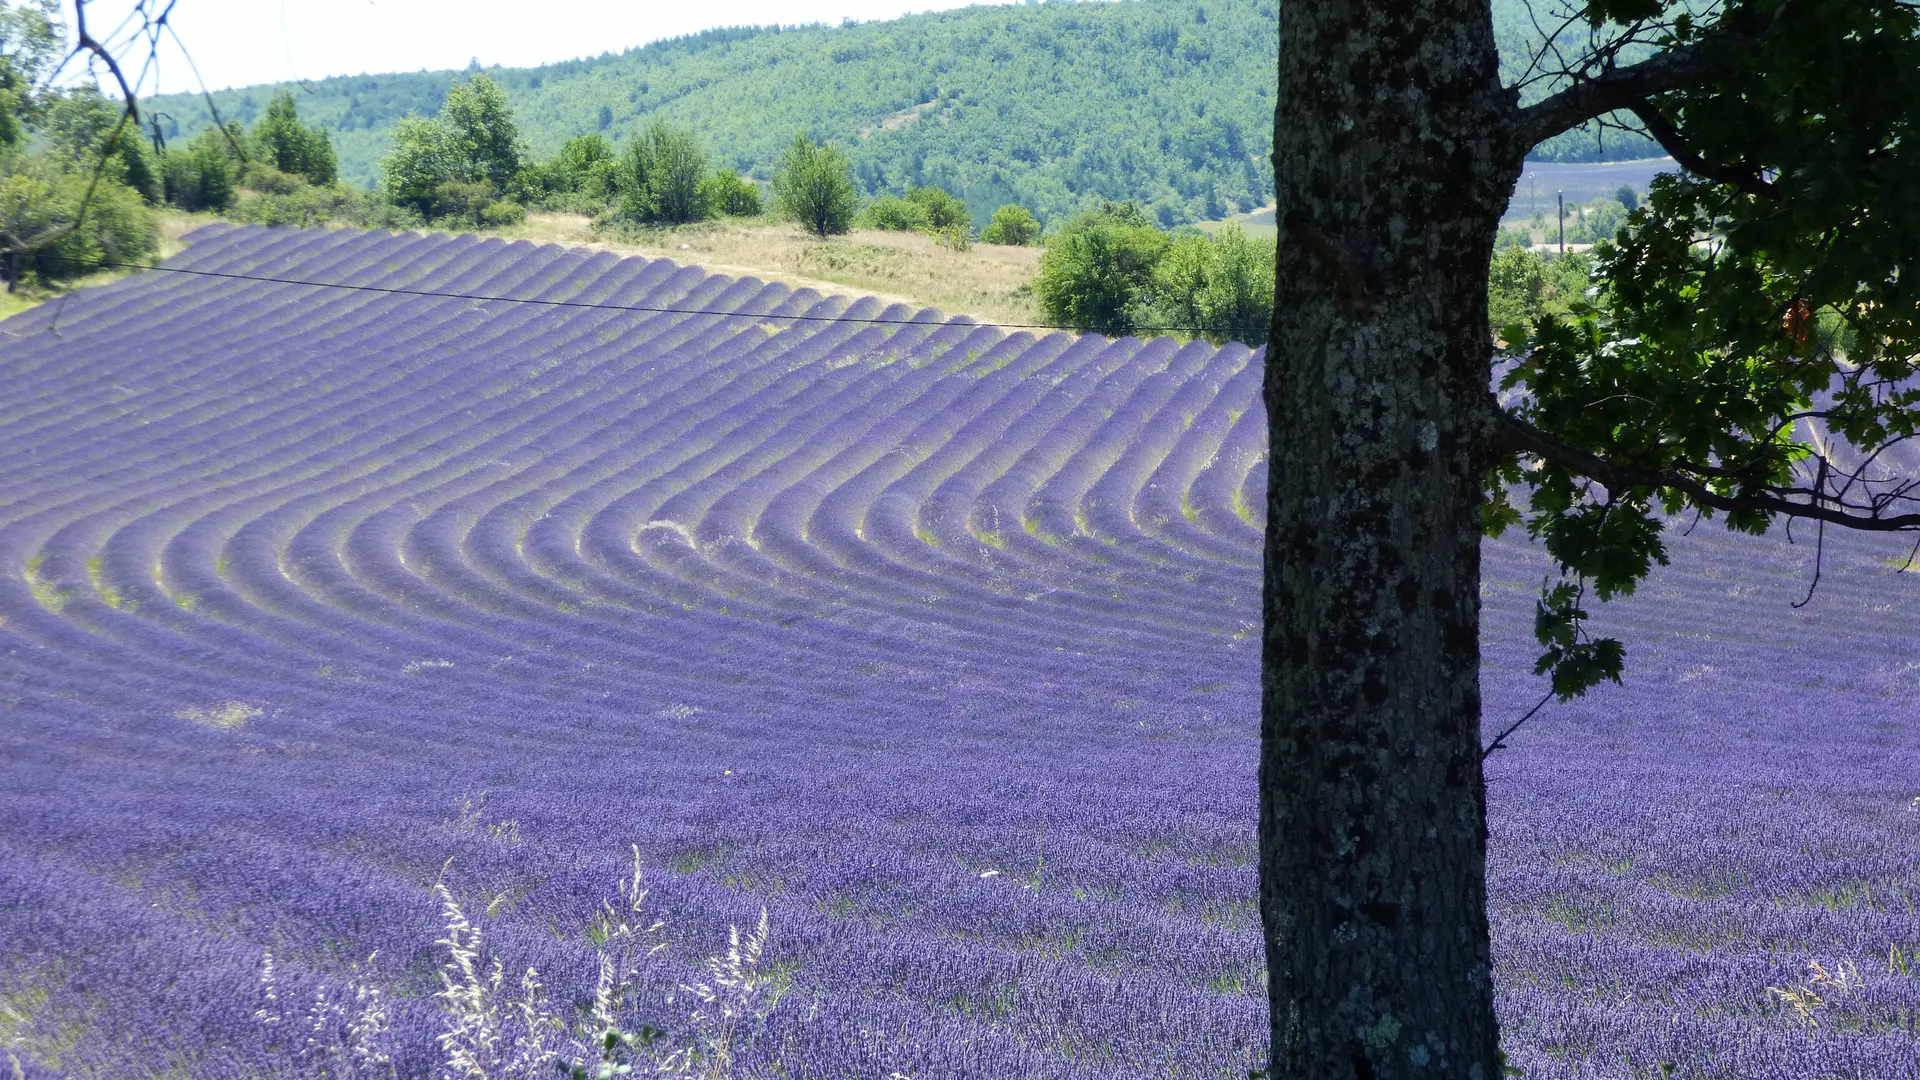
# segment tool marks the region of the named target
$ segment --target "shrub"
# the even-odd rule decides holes
[[[257,190],[240,198],[229,212],[231,218],[238,221],[269,226],[314,227],[342,217],[353,221],[360,217],[360,208],[351,191],[337,184],[314,186],[303,181],[283,192]]]
[[[337,177],[335,152],[325,131],[317,126],[308,126],[299,121],[294,99],[290,91],[282,90],[274,95],[250,136],[250,140],[260,164],[285,174],[298,175],[312,185],[330,185]]]
[[[937,243],[957,253],[969,251],[973,242],[970,228],[964,223],[954,223],[943,229],[935,231],[933,235]]]
[[[803,135],[798,135],[781,157],[773,183],[775,204],[778,211],[821,238],[849,231],[857,206],[857,195],[851,177],[851,166],[846,154],[836,146],[814,144]]]
[[[971,231],[971,217],[964,203],[960,199],[941,189],[929,187],[910,188],[905,200],[920,207],[925,213],[928,227],[935,232],[944,232],[960,225]]]
[[[182,149],[166,151],[161,158],[161,173],[164,199],[167,203],[186,211],[225,211],[232,205],[235,194],[235,175],[232,158],[223,133],[217,130],[204,131]]]
[[[708,207],[715,213],[727,216],[744,217],[759,216],[763,211],[762,199],[758,186],[730,169],[722,169],[702,182]]]
[[[897,196],[883,195],[870,200],[857,217],[857,223],[866,228],[890,231],[921,231],[929,229],[931,224],[926,211],[922,205]]]
[[[980,236],[981,243],[1015,246],[1029,246],[1039,238],[1041,231],[1040,223],[1024,208],[1015,204],[1006,204],[997,209]]]
[[[598,132],[569,139],[553,157],[530,167],[523,173],[520,183],[529,195],[549,203],[565,202],[564,196],[574,195],[604,203],[616,194],[615,178],[618,163],[610,142]]]
[[[509,200],[494,200],[482,206],[479,212],[480,223],[489,227],[499,227],[519,224],[525,221],[526,211],[522,204]]]
[[[257,160],[248,164],[241,176],[241,186],[253,191],[276,195],[287,195],[308,186],[306,178],[299,174],[282,171],[269,162]]]
[[[1109,334],[1127,333],[1142,322],[1141,302],[1152,280],[1153,270],[1170,244],[1166,234],[1153,227],[1135,205],[1106,203],[1096,210],[1076,216],[1050,240],[1042,257],[1033,290],[1048,321]]]
[[[1495,252],[1489,270],[1488,316],[1492,329],[1502,340],[1515,340],[1520,336],[1506,331],[1530,325],[1542,316],[1566,314],[1588,286],[1592,265],[1590,257],[1583,253],[1570,253],[1564,256],[1547,256],[1524,248],[1508,247]]]
[[[662,120],[655,120],[630,141],[618,179],[622,193],[618,216],[639,223],[685,223],[703,220],[711,215],[703,179],[708,167],[708,155],[691,130],[676,129]]]
[[[1274,302],[1275,254],[1273,244],[1253,241],[1238,225],[1226,225],[1211,237],[1203,235],[1182,236],[1174,241],[1153,269],[1146,324],[1219,341],[1237,340],[1256,345],[1267,340]]]
[[[27,260],[36,276],[47,281],[67,279],[90,273],[103,266],[142,261],[153,254],[158,245],[158,225],[139,194],[124,184],[104,180],[93,187],[90,176],[76,171],[45,180],[17,173],[5,181],[5,208],[0,210],[0,219],[22,211],[30,218],[36,213],[18,202],[23,195],[28,203],[40,201],[42,219],[53,225],[80,223],[34,250]],[[25,181],[25,188],[15,187],[17,181]],[[85,214],[79,213],[85,200]]]

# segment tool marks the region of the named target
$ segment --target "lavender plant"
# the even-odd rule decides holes
[[[445,1076],[464,1065],[561,1075],[993,1078],[1240,1076],[1265,1061],[1266,1004],[1253,866],[1263,355],[1241,346],[1013,333],[936,314],[598,253],[442,236],[222,228],[196,235],[177,265],[236,277],[141,274],[42,311],[0,326],[0,1038],[29,1077]],[[1641,656],[1625,685],[1542,711],[1487,760],[1495,989],[1509,1062],[1534,1080],[1755,1077],[1904,1078],[1920,1058],[1920,754],[1908,706],[1920,684],[1920,611],[1905,551],[1865,540],[1731,542],[1663,523],[1674,563],[1598,626]],[[1543,559],[1523,538],[1486,543],[1482,693],[1490,720],[1516,719],[1543,696],[1529,648]],[[256,277],[409,289],[400,294],[292,285]],[[612,305],[558,309],[481,295]]]

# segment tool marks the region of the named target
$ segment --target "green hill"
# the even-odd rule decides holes
[[[1003,202],[1018,201],[1050,221],[1100,197],[1138,199],[1168,224],[1223,216],[1267,202],[1277,39],[1273,0],[1127,0],[1117,3],[1056,3],[972,8],[858,25],[718,30],[602,56],[526,69],[488,69],[510,93],[527,143],[536,155],[550,154],[569,136],[598,129],[622,137],[656,114],[699,131],[722,162],[765,179],[776,155],[798,130],[848,146],[860,184],[869,194],[931,184],[961,194],[979,221]],[[392,124],[409,112],[434,113],[457,71],[337,77],[296,86],[301,114],[333,131],[344,180],[370,185]],[[208,123],[208,108],[198,96],[178,95],[154,100],[169,139],[188,136]],[[1519,0],[1498,0],[1504,54],[1524,57],[1532,32]],[[252,122],[276,87],[264,86],[213,94],[221,114]],[[1588,140],[1564,140],[1545,155],[1561,159],[1646,156],[1647,146],[1614,140],[1604,155]]]

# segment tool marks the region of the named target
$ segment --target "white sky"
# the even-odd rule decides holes
[[[890,19],[905,14],[1002,0],[580,0],[178,0],[170,20],[210,89],[337,75],[462,68],[474,57],[484,65],[529,66],[621,49],[714,27]],[[178,52],[169,47],[161,52],[159,92],[193,91],[199,88]],[[133,5],[132,0],[92,0],[87,11],[91,31],[104,35]],[[155,92],[151,76],[141,93]]]

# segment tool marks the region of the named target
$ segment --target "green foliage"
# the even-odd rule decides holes
[[[433,193],[434,212],[430,220],[443,225],[473,228],[514,223],[524,218],[524,210],[515,202],[500,200],[490,180],[481,179],[470,181],[446,180],[435,186]]]
[[[887,231],[927,231],[931,224],[924,206],[901,197],[890,195],[882,195],[868,201],[856,220],[861,227]]]
[[[846,154],[835,144],[819,145],[799,134],[783,153],[773,180],[773,194],[777,211],[821,238],[847,232],[856,214],[858,199],[850,174],[851,166]]]
[[[454,84],[439,115],[433,119],[404,117],[394,130],[392,149],[382,161],[381,196],[399,209],[427,221],[472,225],[517,219],[525,210],[511,207],[488,208],[514,190],[522,172],[517,128],[503,91],[484,75],[475,75],[468,84]]]
[[[1167,235],[1156,228],[1134,203],[1107,204],[1073,218],[1047,244],[1033,288],[1045,317],[1051,322],[1112,335],[1128,333],[1143,321],[1142,302],[1153,280],[1154,269],[1171,244]]]
[[[972,231],[965,223],[956,222],[942,229],[936,230],[932,234],[937,243],[950,250],[959,253],[970,251],[973,243]]]
[[[456,161],[445,127],[435,120],[416,117],[402,119],[393,131],[391,152],[381,161],[382,176],[379,192],[389,202],[417,213],[423,218],[433,218],[437,209],[436,190],[456,173]]]
[[[217,130],[210,129],[201,133],[182,149],[169,148],[161,157],[161,170],[164,198],[167,203],[187,211],[224,211],[231,206],[235,195],[235,170],[225,136]]]
[[[1547,255],[1516,246],[1504,246],[1495,251],[1489,274],[1489,322],[1503,341],[1525,341],[1532,323],[1546,315],[1565,316],[1571,312],[1573,304],[1581,300],[1590,283],[1592,259],[1584,253],[1570,253],[1564,257]]]
[[[48,283],[87,275],[105,266],[150,257],[158,243],[157,223],[145,205],[163,198],[162,166],[148,151],[124,110],[91,86],[59,90],[36,88],[55,69],[63,44],[52,0],[31,0],[18,6],[0,3],[0,271],[10,291],[28,276]],[[29,130],[40,136],[29,154]]]
[[[751,181],[741,176],[732,169],[720,169],[701,183],[706,202],[715,214],[736,217],[754,217],[764,212],[759,188]]]
[[[1016,204],[1006,204],[995,210],[988,224],[981,232],[980,239],[983,243],[1013,246],[1029,246],[1040,237],[1041,226],[1028,210]]]
[[[946,232],[957,227],[971,230],[971,217],[964,202],[947,191],[933,187],[914,187],[907,190],[906,201],[920,207],[924,212],[928,228],[936,232]]]
[[[0,4],[0,149],[19,146],[29,126],[36,125],[49,95],[40,89],[58,61],[65,41],[59,22],[59,0],[24,0],[16,5]]]
[[[1603,198],[1568,211],[1567,237],[1568,243],[1592,244],[1613,239],[1620,228],[1626,224],[1628,212],[1623,203],[1615,199]]]
[[[333,148],[325,130],[299,122],[293,94],[284,90],[274,95],[262,117],[255,125],[248,140],[260,162],[282,173],[303,176],[311,185],[331,185],[336,179],[336,160]]]
[[[531,198],[555,209],[583,209],[603,207],[617,195],[619,163],[611,144],[605,136],[596,132],[569,139],[553,157],[529,167],[521,176],[521,185]]]
[[[1256,345],[1267,341],[1273,311],[1276,251],[1272,241],[1260,242],[1250,239],[1238,225],[1227,225],[1211,236],[1192,235],[1176,238],[1153,270],[1148,311],[1142,328],[1164,327],[1216,341],[1237,340]]]
[[[1534,322],[1504,383],[1520,393],[1515,412],[1567,448],[1524,470],[1511,461],[1493,472],[1494,487],[1523,486],[1530,492],[1528,526],[1576,583],[1592,582],[1601,598],[1628,593],[1666,555],[1660,539],[1660,514],[1719,515],[1733,529],[1758,533],[1784,511],[1864,521],[1903,509],[1900,488],[1828,467],[1823,447],[1802,440],[1792,420],[1814,411],[1852,453],[1867,456],[1920,432],[1920,390],[1912,386],[1920,347],[1920,280],[1909,265],[1920,236],[1920,13],[1896,0],[1830,0],[1824,3],[1755,5],[1773,23],[1763,35],[1730,39],[1683,20],[1672,26],[1672,45],[1701,44],[1719,66],[1716,76],[1654,100],[1706,165],[1695,173],[1663,175],[1612,242],[1595,249],[1596,296]],[[1609,656],[1566,651],[1585,613],[1550,588],[1541,601],[1544,660],[1563,696],[1609,675]],[[1607,467],[1575,467],[1584,453]]]
[[[620,193],[619,216],[628,221],[650,224],[677,224],[703,220],[712,215],[702,183],[708,171],[708,153],[691,131],[674,127],[663,120],[655,120],[629,141],[616,178]]]
[[[90,174],[68,168],[57,158],[30,160],[0,179],[0,237],[25,247],[25,268],[42,281],[57,281],[82,276],[109,264],[146,259],[158,244],[157,224],[140,195],[125,185],[104,177],[97,185]]]
[[[239,200],[228,214],[235,221],[272,226],[313,227],[343,219],[361,223],[364,212],[360,202],[349,189],[337,184],[313,185],[301,181],[277,191],[256,189]]]
[[[939,238],[962,237],[971,242],[971,218],[965,203],[950,193],[937,188],[917,187],[909,189],[905,197],[882,195],[869,201],[856,220],[861,227],[891,231],[918,231]]]
[[[90,171],[101,168],[104,175],[135,190],[151,204],[162,201],[162,183],[157,166],[132,122],[126,119],[124,108],[109,101],[95,87],[83,86],[53,97],[41,111],[40,124],[46,139],[46,152],[67,167]]]
[[[506,92],[486,74],[474,74],[469,81],[452,85],[438,116],[456,173],[448,178],[467,183],[487,181],[495,192],[508,193],[521,170],[522,158],[518,128]]]

